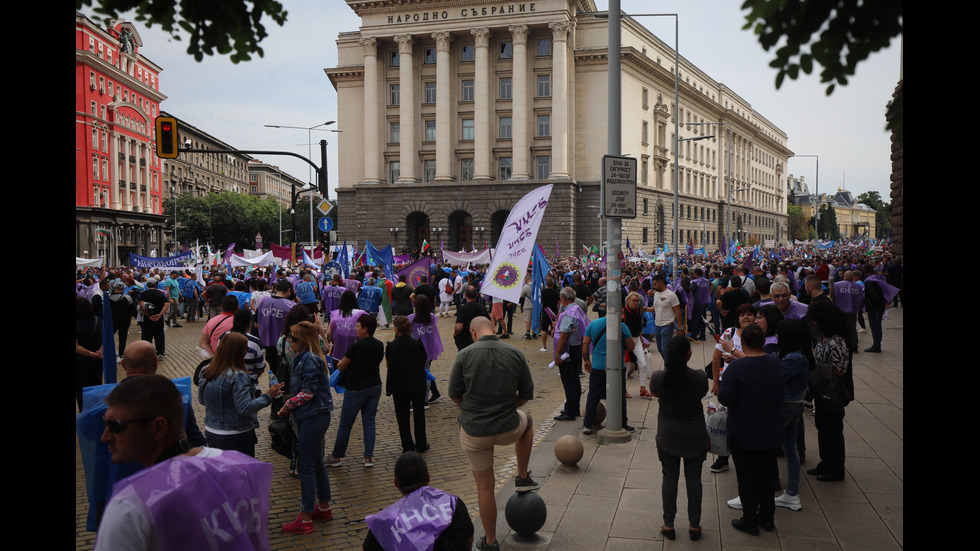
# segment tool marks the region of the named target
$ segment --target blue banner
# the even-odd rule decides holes
[[[129,264],[134,267],[141,268],[162,267],[160,266],[173,267],[184,266],[192,259],[192,253],[189,251],[170,257],[146,257],[130,253],[129,258]]]

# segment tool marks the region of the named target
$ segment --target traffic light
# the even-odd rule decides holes
[[[160,116],[155,119],[156,135],[156,152],[158,157],[163,158],[177,158],[179,154],[179,150],[177,124],[177,120],[173,117],[168,117]]]

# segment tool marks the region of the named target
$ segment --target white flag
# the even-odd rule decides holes
[[[540,224],[552,190],[552,184],[538,188],[525,195],[512,209],[501,232],[494,254],[481,290],[486,295],[495,296],[514,303],[519,302],[524,279],[533,249]]]

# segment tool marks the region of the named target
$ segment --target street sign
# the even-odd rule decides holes
[[[637,159],[629,157],[604,155],[602,172],[604,208],[605,216],[611,218],[637,218]]]
[[[318,220],[317,225],[320,231],[324,232],[328,232],[333,229],[334,224],[332,219],[328,217],[323,217]]]
[[[334,203],[328,200],[323,200],[317,205],[316,209],[324,216],[328,215],[331,210],[335,207]],[[325,231],[330,231],[328,230],[322,230]]]
[[[261,249],[262,244],[263,240],[262,234],[258,231],[254,239],[257,248]]]

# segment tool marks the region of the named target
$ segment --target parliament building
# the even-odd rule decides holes
[[[423,240],[455,251],[494,246],[512,206],[531,189],[553,183],[551,199],[537,239],[551,256],[555,242],[563,255],[579,254],[582,245],[599,244],[601,159],[607,150],[608,21],[591,0],[547,0],[504,2],[473,0],[346,0],[362,21],[361,28],[338,36],[338,66],[324,70],[337,91],[339,136],[338,239],[392,243],[397,253],[418,249]],[[727,231],[726,206],[731,193],[731,233],[743,243],[787,239],[786,165],[790,152],[787,135],[733,91],[681,56],[679,105],[674,105],[675,55],[669,43],[624,14],[621,24],[622,155],[637,158],[637,217],[623,222],[623,241],[649,252],[672,241],[674,118],[678,117],[682,139],[713,135],[703,140],[681,142],[679,150],[680,241],[714,251]]]

